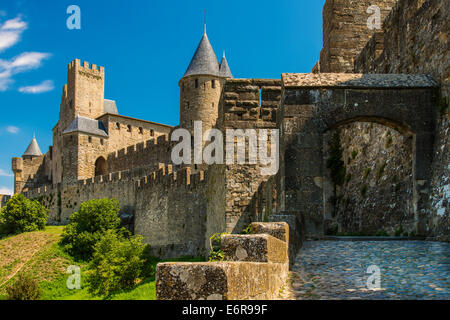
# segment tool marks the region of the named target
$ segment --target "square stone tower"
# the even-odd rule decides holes
[[[79,59],[76,59],[68,65],[67,84],[67,102],[61,104],[60,119],[61,129],[63,130],[67,128],[77,115],[83,116],[89,118],[94,119],[104,114],[104,90],[105,72],[104,67],[98,67],[94,64],[90,66],[89,62],[83,62],[82,66]]]

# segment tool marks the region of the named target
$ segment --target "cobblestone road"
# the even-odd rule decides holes
[[[307,241],[297,256],[292,275],[292,289],[297,299],[441,299],[450,300],[450,243],[429,242],[421,241]],[[377,290],[368,290],[367,282],[372,273],[366,273],[370,265],[377,265],[380,271],[381,289]]]

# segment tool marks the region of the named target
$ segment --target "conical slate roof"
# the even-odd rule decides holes
[[[186,72],[183,77],[194,75],[210,75],[219,76],[219,65],[218,60],[210,43],[206,33],[206,27],[205,31],[201,40],[189,65]]]
[[[233,76],[229,67],[227,60],[225,56],[225,52],[224,51],[222,60],[219,68],[219,74],[221,77],[232,78],[233,78]]]
[[[41,156],[42,154],[35,137],[34,136],[31,142],[23,155],[24,156]]]

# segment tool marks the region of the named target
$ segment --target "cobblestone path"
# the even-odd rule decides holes
[[[450,300],[450,243],[429,242],[421,241],[306,241],[299,253],[292,271],[292,289],[297,299],[441,299]],[[372,273],[366,273],[370,265],[379,266],[381,289],[368,289],[367,282]]]

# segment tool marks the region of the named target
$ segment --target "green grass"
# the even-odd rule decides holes
[[[49,226],[43,231],[12,236],[0,240],[0,249],[4,248],[8,248],[8,244],[13,244],[17,247],[17,242],[23,238],[32,238],[28,242],[24,242],[21,248],[15,253],[11,249],[0,251],[0,258],[10,258],[10,263],[3,266],[0,270],[0,279],[5,278],[13,272],[19,262],[22,264],[20,270],[0,287],[0,300],[7,299],[6,288],[15,281],[20,273],[29,273],[32,277],[38,281],[42,293],[41,300],[156,300],[155,274],[153,273],[150,277],[143,279],[132,289],[116,292],[107,297],[93,295],[89,293],[87,287],[83,285],[83,275],[86,270],[87,262],[77,261],[64,251],[62,247],[58,244],[63,228],[60,226]],[[66,283],[70,275],[66,274],[67,266],[74,265],[80,266],[81,270],[81,289],[68,290]],[[205,261],[203,257],[182,257],[182,258],[160,261],[155,258],[149,259],[154,271],[158,262],[200,262]],[[36,252],[33,256],[21,259],[21,252],[27,252],[33,244],[33,238],[39,239],[44,236],[48,236],[37,249],[33,248]],[[17,254],[17,259],[12,258],[12,254]]]

